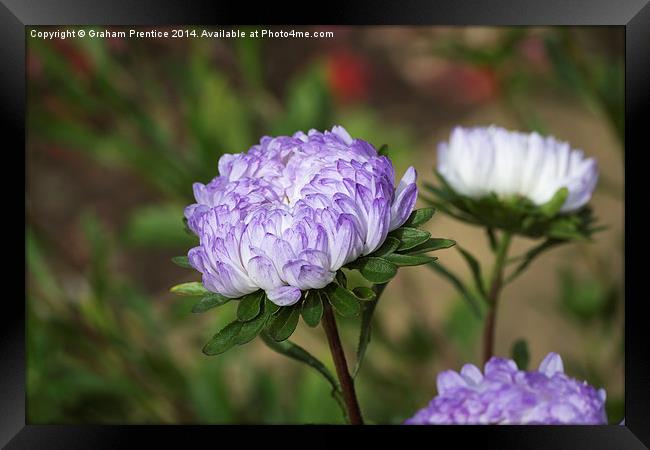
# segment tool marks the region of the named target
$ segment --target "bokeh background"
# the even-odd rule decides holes
[[[504,291],[497,322],[496,354],[509,357],[516,342],[526,342],[532,368],[549,351],[561,352],[568,373],[607,390],[609,422],[619,423],[623,416],[623,268],[624,36],[622,28],[316,27],[296,30],[334,31],[334,38],[312,39],[28,39],[27,213],[27,412],[29,423],[342,423],[342,418],[326,384],[314,370],[272,352],[259,339],[214,358],[201,354],[201,346],[234,315],[232,303],[202,315],[190,314],[194,299],[173,296],[167,289],[180,282],[198,280],[197,274],[171,264],[170,257],[183,254],[195,241],[183,231],[182,209],[192,201],[191,183],[215,177],[220,154],[244,151],[265,134],[285,134],[340,124],[378,147],[388,143],[398,175],[414,164],[422,181],[433,181],[437,142],[447,137],[453,125],[490,125],[553,134],[600,160],[601,178],[592,203],[596,214],[609,229],[596,235],[595,243],[573,244],[548,252]],[[356,384],[364,414],[370,423],[400,423],[433,398],[437,371],[479,361],[481,323],[445,279],[424,266],[402,269],[388,287],[376,312],[373,339]],[[438,214],[426,227],[435,236],[455,239],[488,264],[490,255],[483,232]],[[300,326],[293,339],[332,367],[322,329]],[[454,248],[436,253],[446,265],[468,280],[471,274]],[[359,319],[339,323],[349,359],[353,359]],[[532,243],[518,237],[514,255]]]

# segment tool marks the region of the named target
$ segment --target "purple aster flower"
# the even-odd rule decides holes
[[[405,422],[405,424],[606,424],[605,400],[606,394],[603,389],[597,390],[588,384],[569,377],[564,373],[562,360],[557,353],[549,353],[541,363],[538,370],[529,372],[518,370],[515,361],[493,357],[485,364],[484,375],[475,365],[465,364],[459,373],[451,370],[441,372],[437,379],[438,395],[430,403]]]
[[[202,273],[203,284],[209,290],[231,298],[237,298],[263,288],[270,301],[282,306],[296,303],[304,290],[323,288],[334,280],[336,271],[346,264],[372,252],[382,245],[388,233],[402,225],[412,212],[417,197],[416,172],[411,166],[397,185],[391,161],[384,156],[379,156],[375,148],[365,141],[352,138],[344,128],[336,125],[331,131],[319,132],[311,129],[307,134],[299,132],[292,136],[264,137],[246,153],[222,155],[218,165],[220,175],[207,184],[194,183],[195,203],[187,207],[185,213],[190,229],[200,237],[200,245],[190,250],[188,256],[191,265]]]

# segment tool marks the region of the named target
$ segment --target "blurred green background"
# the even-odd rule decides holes
[[[201,316],[189,313],[194,300],[172,296],[167,289],[174,284],[198,279],[197,274],[175,266],[169,259],[195,245],[181,223],[183,207],[193,201],[191,183],[216,177],[219,155],[244,151],[264,136],[338,125],[378,146],[388,143],[398,175],[414,164],[422,181],[433,181],[436,143],[447,137],[453,125],[496,125],[553,134],[599,160],[602,175],[592,203],[596,214],[609,229],[597,235],[595,243],[570,245],[546,254],[504,292],[497,322],[496,353],[505,357],[525,344],[534,367],[549,350],[561,353],[568,373],[607,390],[609,421],[617,424],[623,417],[623,174],[624,36],[622,28],[314,27],[297,30],[334,31],[334,38],[310,39],[28,39],[27,207],[27,415],[30,423],[343,423],[327,384],[313,370],[274,353],[257,340],[215,358],[202,355],[201,346],[235,314],[231,304]],[[375,316],[373,340],[356,386],[364,414],[369,423],[400,423],[433,398],[437,371],[479,361],[480,322],[447,282],[426,267],[403,269],[388,287]],[[426,228],[436,236],[454,239],[485,259],[490,254],[482,231],[437,214]],[[301,326],[292,339],[332,367],[322,329]],[[339,324],[349,360],[353,358],[359,319],[349,319]],[[462,277],[472,277],[455,248],[436,255]],[[515,253],[531,243],[518,238]]]

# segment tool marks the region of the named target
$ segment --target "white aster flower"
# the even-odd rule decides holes
[[[564,187],[568,189],[568,195],[560,211],[567,212],[578,210],[589,201],[598,179],[598,169],[596,161],[592,158],[586,158],[581,150],[572,149],[569,143],[557,140],[553,137],[544,137],[536,133],[526,133],[511,131],[495,126],[468,128],[457,127],[452,131],[449,141],[441,143],[438,148],[438,171],[457,193],[473,198],[480,198],[493,193],[502,198],[516,196],[525,197],[537,205],[541,205],[549,201],[558,190]]]

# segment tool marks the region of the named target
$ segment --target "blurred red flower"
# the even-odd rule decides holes
[[[337,101],[341,103],[348,103],[362,101],[366,99],[369,95],[371,78],[370,73],[370,64],[361,56],[353,53],[347,50],[340,50],[330,54],[327,59],[327,71],[328,83],[333,94]]]

